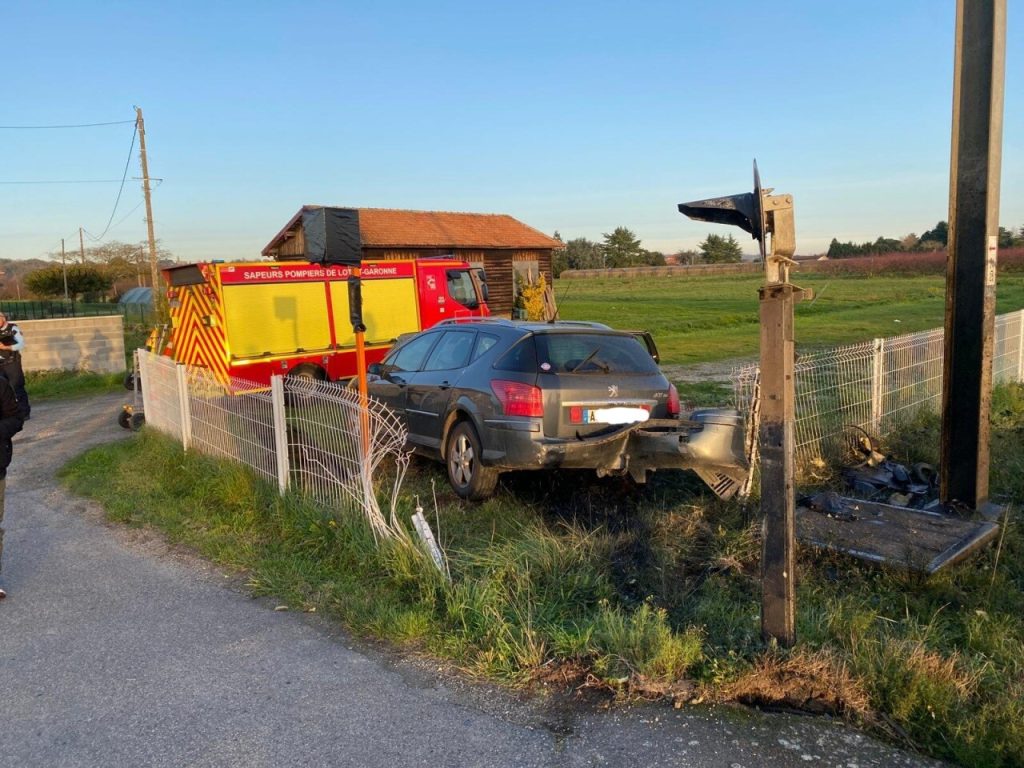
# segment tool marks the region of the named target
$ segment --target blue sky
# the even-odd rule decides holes
[[[182,260],[252,258],[303,203],[508,213],[543,231],[598,240],[617,226],[630,227],[649,248],[672,252],[729,229],[690,221],[677,213],[676,203],[751,189],[751,159],[757,157],[764,183],[795,196],[798,253],[821,252],[833,237],[858,241],[924,231],[947,216],[955,0],[863,0],[857,3],[789,2],[605,2],[247,3],[178,1],[173,3],[9,2],[0,7],[5,44],[1,53],[0,126],[88,123],[134,119],[133,104],[144,108],[151,176],[164,179],[152,196],[157,237]],[[58,249],[62,236],[76,247],[78,226],[99,235],[112,215],[118,183],[94,184],[0,184],[0,258],[31,258]],[[132,124],[73,130],[0,130],[0,182],[121,178],[129,153]],[[1024,17],[1010,7],[1000,223],[1024,226]],[[136,156],[108,238],[136,242],[146,236]],[[756,248],[743,232],[732,229],[750,254]]]

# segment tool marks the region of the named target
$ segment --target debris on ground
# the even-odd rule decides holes
[[[940,501],[938,473],[930,464],[918,463],[908,467],[885,456],[862,428],[851,428],[851,456],[840,474],[853,497],[848,497],[834,491],[823,491],[797,498],[796,523],[798,539],[806,545],[843,553],[858,558],[931,574],[960,561],[981,549],[994,540],[999,528],[995,523],[970,519],[972,511],[955,504],[945,505]]]

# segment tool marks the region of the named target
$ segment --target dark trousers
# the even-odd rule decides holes
[[[5,479],[5,477],[0,479],[0,525],[3,521],[4,511]],[[0,526],[0,570],[2,570],[3,539],[4,533],[4,529]]]
[[[2,369],[10,383],[17,399],[20,413],[24,419],[29,419],[31,408],[27,392],[25,388],[25,379],[20,354],[15,354],[12,360],[5,361],[2,365]]]

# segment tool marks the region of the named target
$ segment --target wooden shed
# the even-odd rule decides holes
[[[363,208],[351,209],[358,212],[358,224],[364,260],[380,260],[451,256],[485,269],[488,279],[490,308],[494,314],[509,314],[513,308],[515,272],[542,274],[551,282],[552,251],[564,247],[563,243],[517,220],[509,215]],[[261,252],[265,257],[282,260],[304,258],[306,249],[302,222],[304,213],[323,206],[303,206]]]

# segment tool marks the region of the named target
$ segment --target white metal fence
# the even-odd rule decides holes
[[[795,445],[798,464],[836,451],[846,426],[855,425],[878,437],[888,434],[907,424],[924,409],[938,410],[941,403],[944,347],[944,333],[941,328],[922,332],[872,341],[799,356],[795,366]],[[993,384],[1024,380],[1024,310],[996,317],[993,356]],[[734,377],[738,408],[746,414],[756,413],[758,365],[752,363],[737,370]]]
[[[175,364],[172,360],[141,350],[136,352],[146,424],[179,440],[185,448],[244,464],[284,492],[292,488],[331,508],[344,507],[363,511],[378,535],[402,535],[394,519],[397,496],[408,463],[405,429],[389,410],[373,400],[362,406],[358,392],[337,384],[292,377],[272,377],[271,387],[232,377],[226,387],[207,369]],[[388,517],[381,512],[378,497],[383,497],[390,506]]]

